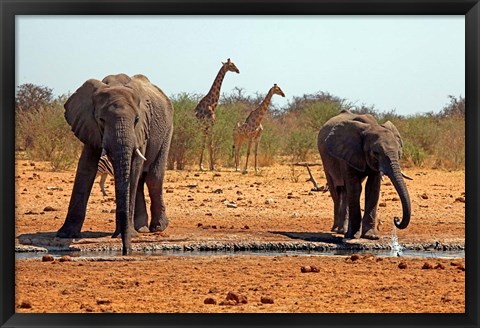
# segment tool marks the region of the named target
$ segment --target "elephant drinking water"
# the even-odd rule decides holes
[[[361,238],[378,239],[377,233],[375,229],[375,220],[382,176],[387,175],[398,193],[402,204],[403,212],[402,220],[395,217],[394,221],[396,228],[403,229],[408,226],[411,214],[411,205],[408,191],[401,171],[399,162],[402,151],[402,139],[396,127],[389,121],[381,125],[370,114],[358,115],[354,114],[347,110],[343,110],[340,114],[327,121],[319,131],[317,142],[331,196],[334,203],[334,223],[331,230],[340,233],[345,233],[346,238],[356,238],[361,226]],[[367,178],[365,190],[365,211],[362,219],[360,205],[360,196],[362,189],[362,182]]]
[[[128,76],[124,74],[106,76],[102,81],[91,79],[85,82],[65,103],[65,117],[76,137],[84,143],[83,151],[79,160],[66,220],[57,233],[58,238],[79,238],[86,212],[87,203],[97,171],[97,164],[102,153],[106,153],[113,165],[114,170],[116,205],[116,228],[113,236],[122,235],[122,251],[124,255],[131,251],[131,236],[138,232],[163,231],[168,224],[163,197],[163,182],[167,157],[173,130],[173,107],[167,96],[143,75]],[[151,221],[149,227],[144,191],[144,183],[148,187],[151,203]]]

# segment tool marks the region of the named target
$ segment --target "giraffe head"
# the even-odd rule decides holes
[[[285,95],[279,86],[276,85],[278,84],[274,84],[274,85],[271,90],[272,90],[273,94],[275,94],[279,95],[283,97],[285,97]]]
[[[239,71],[238,69],[232,61],[228,58],[226,63],[222,62],[223,66],[227,71],[231,71],[234,72],[239,73]]]

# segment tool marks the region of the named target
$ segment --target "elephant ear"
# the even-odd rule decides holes
[[[391,121],[388,121],[381,125],[381,126],[391,131],[394,135],[401,148],[403,147],[403,143],[402,139],[398,130],[395,126]]]
[[[87,144],[96,148],[101,148],[102,141],[101,137],[101,133],[94,115],[93,94],[99,89],[105,86],[105,84],[95,79],[90,79],[83,84],[74,94],[72,94],[64,105],[65,111],[64,115],[66,120],[77,138],[85,144]]]
[[[371,125],[356,121],[350,120],[336,124],[332,129],[326,138],[325,143],[327,148],[331,155],[339,159],[346,161],[350,166],[359,171],[364,172],[366,168],[366,160],[363,149],[363,132]]]

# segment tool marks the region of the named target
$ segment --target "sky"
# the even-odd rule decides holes
[[[240,74],[228,72],[223,82],[221,92],[230,93],[236,88],[242,88],[245,95],[266,94],[275,82],[284,91],[286,98],[274,96],[271,103],[280,108],[285,107],[293,97],[320,92],[327,92],[358,106],[372,106],[382,112],[394,110],[401,116],[440,111],[449,102],[448,95],[465,97],[465,27],[464,16],[418,16],[16,16],[16,86],[29,83],[52,88],[54,95],[71,94],[91,77],[100,80],[107,75],[121,73],[132,75],[142,73],[171,97],[182,92],[201,95],[207,94],[222,63],[230,58],[240,70]]]

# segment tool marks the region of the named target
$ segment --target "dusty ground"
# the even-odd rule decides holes
[[[306,168],[279,166],[262,168],[260,175],[249,172],[246,176],[226,168],[215,172],[181,171],[166,171],[165,198],[170,224],[166,232],[141,235],[133,241],[136,251],[132,256],[89,259],[72,257],[73,261],[60,262],[56,254],[54,262],[42,262],[41,257],[17,260],[16,277],[17,312],[340,312],[464,312],[465,282],[464,259],[441,259],[434,253],[426,258],[388,258],[365,255],[353,260],[349,256],[288,255],[280,256],[251,255],[231,256],[146,256],[140,251],[169,246],[184,249],[203,247],[237,247],[241,245],[324,245],[335,248],[341,245],[380,248],[390,245],[393,229],[392,216],[401,216],[401,204],[393,187],[387,179],[383,182],[378,214],[383,223],[380,227],[381,240],[373,242],[357,240],[344,245],[339,236],[329,232],[332,223],[333,205],[328,193],[312,192]],[[103,198],[97,183],[93,187],[81,240],[54,239],[55,233],[64,222],[75,171],[51,172],[47,164],[18,160],[16,172],[16,231],[18,251],[32,248],[98,250],[119,250],[121,240],[109,238],[115,226],[113,213],[115,208],[113,180],[107,182],[109,197]],[[465,172],[423,169],[404,169],[415,180],[407,181],[412,203],[412,218],[408,228],[397,232],[400,244],[409,247],[428,248],[432,245],[458,248],[464,245],[465,202]],[[221,305],[230,291],[246,297],[247,302],[234,305]],[[314,167],[313,172],[320,186],[325,184],[321,167]],[[301,273],[301,266],[316,266],[320,272]],[[271,298],[274,304],[262,304],[261,296]],[[217,304],[203,304],[206,298],[214,298]],[[428,261],[434,268],[421,269]],[[407,268],[398,268],[403,261]]]

